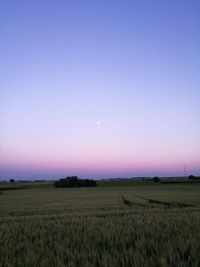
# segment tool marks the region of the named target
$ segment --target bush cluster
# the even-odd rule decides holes
[[[189,175],[188,178],[190,180],[200,180],[200,176]]]
[[[60,181],[55,181],[54,186],[57,187],[65,188],[66,187],[72,188],[73,187],[93,187],[97,186],[97,184],[94,180],[84,179],[78,179],[78,177],[76,176],[70,176],[72,177],[67,177],[63,179],[58,180]]]

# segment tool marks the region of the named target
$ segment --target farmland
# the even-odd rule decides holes
[[[97,266],[102,267],[122,267],[137,266],[141,267],[168,266],[190,266],[195,267],[200,266],[200,184],[161,184],[141,182],[135,183],[118,182],[117,184],[107,184],[99,182],[99,186],[95,188],[54,188],[52,183],[9,185],[1,185],[2,193],[0,197],[0,267],[20,266],[49,267],[53,266],[62,267],[66,266],[71,267],[80,266],[93,267]],[[12,191],[6,188],[16,186]]]

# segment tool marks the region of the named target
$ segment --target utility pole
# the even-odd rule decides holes
[[[186,166],[184,164],[183,168],[184,174],[184,178],[186,175]]]

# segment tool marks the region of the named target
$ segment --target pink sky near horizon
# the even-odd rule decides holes
[[[151,152],[145,154],[139,153],[135,155],[129,151],[129,154],[116,154],[116,151],[107,154],[102,151],[98,155],[97,151],[96,154],[91,151],[88,153],[70,155],[62,152],[52,153],[46,151],[40,154],[29,151],[29,153],[25,152],[21,154],[17,151],[14,155],[8,154],[7,157],[1,157],[0,167],[4,170],[18,173],[28,172],[32,173],[36,178],[40,178],[40,173],[46,172],[49,178],[53,178],[60,175],[78,175],[81,177],[93,177],[95,172],[97,177],[102,176],[102,178],[108,178],[111,176],[122,176],[124,172],[124,177],[131,176],[143,176],[160,175],[165,176],[164,173],[167,175],[183,175],[183,167],[185,164],[188,174],[198,174],[198,154],[189,157],[182,154],[183,155],[170,154],[170,152],[161,154],[159,151],[153,153]],[[22,174],[19,174],[20,178],[24,178]]]

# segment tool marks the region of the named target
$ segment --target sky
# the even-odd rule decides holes
[[[164,176],[183,175],[185,165],[186,174],[200,175],[200,15],[200,2],[196,0],[124,0],[17,0],[0,0],[0,179],[52,179],[75,175],[81,178],[96,178],[150,176]]]

